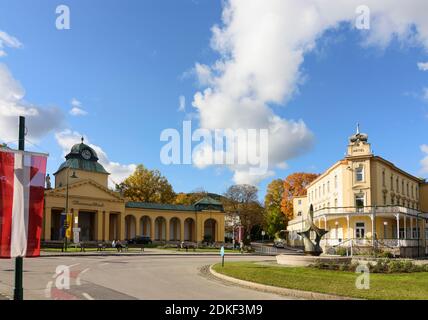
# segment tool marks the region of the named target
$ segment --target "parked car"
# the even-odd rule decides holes
[[[133,238],[128,240],[127,241],[128,244],[152,244],[152,241],[150,237],[148,236],[137,236]]]
[[[285,246],[285,240],[283,239],[276,239],[275,241],[274,239],[274,244],[273,246],[277,248],[284,248]]]

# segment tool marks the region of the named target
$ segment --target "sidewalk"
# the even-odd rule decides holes
[[[177,250],[160,249],[152,248],[147,248],[143,251],[137,250],[119,252],[113,251],[91,251],[83,252],[71,250],[67,252],[53,251],[41,251],[41,257],[47,257],[70,256],[70,257],[77,256],[216,256],[220,256],[220,252],[194,252],[192,249],[187,252],[184,250],[179,251]],[[261,254],[247,253],[242,254],[237,251],[234,253],[226,252],[224,256],[250,256],[255,255],[259,256]]]

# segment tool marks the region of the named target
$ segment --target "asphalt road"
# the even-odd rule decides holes
[[[167,256],[137,256],[133,257],[125,256],[87,257],[47,257],[24,260],[24,299],[60,299],[115,300],[128,299],[160,300],[171,299],[175,300],[190,299],[213,300],[220,299],[224,300],[283,299],[293,298],[258,291],[242,287],[216,279],[207,272],[206,266],[221,261],[219,256]],[[0,260],[0,292],[10,297],[13,293],[13,283],[14,279],[13,260]],[[274,257],[248,256],[244,257],[226,257],[227,261],[251,261],[274,260]],[[68,272],[70,277],[64,277]],[[70,279],[69,284],[66,279]]]

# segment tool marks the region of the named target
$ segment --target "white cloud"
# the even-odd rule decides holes
[[[209,66],[198,63],[196,63],[195,66],[194,71],[197,77],[199,84],[204,86],[205,85],[209,85],[211,81],[212,73],[211,75],[211,70]]]
[[[283,170],[288,169],[288,164],[286,162],[282,162],[278,164],[277,165],[278,168]]]
[[[423,87],[422,98],[423,100],[427,102],[428,102],[428,87],[424,88]]]
[[[82,116],[87,115],[87,112],[84,110],[77,107],[73,107],[70,111],[70,115],[75,116]]]
[[[426,144],[422,145],[421,144],[420,150],[425,154],[424,158],[420,161],[422,169],[421,168],[421,173],[424,174],[428,174],[428,145],[424,145]]]
[[[212,27],[211,47],[220,55],[219,59],[210,66],[196,63],[194,68],[201,85],[207,88],[196,93],[192,104],[199,111],[201,127],[212,130],[218,128],[269,129],[269,168],[280,166],[287,160],[297,156],[308,150],[313,142],[313,135],[302,120],[292,120],[278,117],[269,106],[273,103],[278,104],[286,104],[298,90],[303,78],[301,68],[305,55],[314,49],[317,42],[327,30],[336,29],[346,24],[355,29],[356,8],[361,4],[361,0],[264,0],[230,0],[225,3],[222,16],[222,24]],[[426,0],[368,0],[364,3],[371,9],[371,29],[362,31],[363,44],[386,47],[394,37],[403,43],[418,43],[428,49],[428,20],[426,16],[428,5]],[[254,183],[263,179],[250,178],[245,173],[245,168],[232,167],[235,182],[249,182]]]
[[[12,75],[6,65],[0,63],[0,140],[7,142],[16,142],[18,139],[18,116],[26,116],[26,126],[28,130],[27,137],[36,141],[48,133],[61,127],[63,119],[63,112],[58,108],[43,108],[29,103],[24,100],[25,95],[25,91],[19,82]]]
[[[71,103],[72,109],[69,111],[70,115],[75,116],[84,116],[88,114],[82,107],[82,103],[78,100],[75,98],[74,97],[71,101]]]
[[[90,143],[88,139],[85,136],[85,143],[95,150],[99,158],[99,161],[110,174],[109,185],[112,189],[114,187],[114,183],[120,183],[131,174],[134,172],[137,166],[134,164],[130,164],[126,165],[111,161],[108,157],[104,150],[100,147],[96,145]],[[80,142],[82,135],[76,131],[72,131],[67,129],[61,132],[57,132],[55,135],[56,140],[60,147],[62,148],[64,156],[69,152],[73,145]]]
[[[424,71],[428,71],[428,62],[419,62],[417,65],[419,70]]]
[[[181,95],[180,97],[179,95],[179,106],[178,111],[183,112],[185,112],[186,102],[185,96]]]
[[[22,47],[22,43],[16,38],[12,36],[11,36],[5,32],[0,30],[0,57],[6,56],[7,54],[4,50],[3,51],[4,47],[18,48]]]

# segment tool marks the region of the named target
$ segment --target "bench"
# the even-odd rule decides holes
[[[196,243],[183,242],[178,244],[177,243],[177,248],[179,252],[181,249],[185,249],[187,253],[189,249],[193,249],[193,251],[196,251],[197,246]]]

